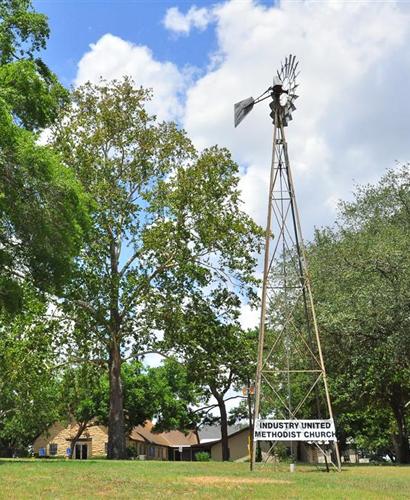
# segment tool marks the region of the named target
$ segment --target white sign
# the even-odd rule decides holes
[[[254,431],[254,441],[336,441],[335,427],[333,419],[321,420],[269,420],[257,419]]]

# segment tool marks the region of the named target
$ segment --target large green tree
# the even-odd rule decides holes
[[[210,293],[193,296],[186,305],[165,328],[165,338],[162,344],[166,345],[180,356],[188,372],[191,381],[203,389],[205,402],[213,399],[216,403],[211,402],[196,411],[204,410],[197,415],[205,414],[217,408],[220,417],[209,419],[213,422],[218,421],[221,427],[222,460],[229,460],[228,424],[229,420],[226,404],[228,400],[243,398],[237,391],[249,386],[255,375],[256,367],[256,331],[243,331],[238,321],[241,303],[239,297],[234,293],[226,289],[218,289]],[[173,325],[173,329],[168,328]]]
[[[152,408],[152,414],[150,418],[155,418],[155,430],[169,430],[178,429],[185,430],[195,428],[200,421],[200,416],[196,410],[206,396],[206,392],[202,388],[192,377],[188,366],[172,357],[163,360],[159,366],[155,367],[150,367],[146,369],[147,390],[144,397],[151,403],[144,405],[133,404],[135,409],[148,407]],[[132,394],[129,394],[128,399],[129,403],[125,402],[125,408],[131,408]],[[134,384],[135,390],[139,391],[141,389]]]
[[[59,383],[54,369],[56,352],[53,340],[58,327],[57,321],[50,320],[45,303],[38,299],[36,291],[26,286],[21,311],[13,316],[3,312],[0,317],[0,447],[11,455],[14,450],[25,447],[31,443],[37,435],[54,422],[58,417]]]
[[[16,312],[22,303],[22,279],[30,279],[39,288],[51,291],[58,291],[69,275],[71,262],[79,249],[87,219],[86,200],[72,173],[61,165],[57,157],[48,147],[40,146],[37,142],[39,130],[51,124],[68,94],[40,58],[35,58],[37,51],[45,47],[49,31],[46,17],[33,11],[30,0],[4,0],[0,6],[0,308]]]
[[[361,187],[356,190],[353,201],[341,204],[337,223],[334,228],[317,231],[314,242],[308,247],[318,316],[322,333],[324,350],[338,421],[346,436],[354,437],[358,443],[375,452],[386,451],[400,463],[410,462],[409,438],[410,362],[410,172],[408,164],[387,173],[378,184]]]
[[[212,147],[199,154],[185,134],[172,123],[160,123],[144,109],[151,92],[134,86],[132,81],[125,79],[108,83],[103,81],[98,85],[87,84],[73,91],[70,102],[54,130],[54,147],[66,165],[72,169],[96,205],[92,223],[91,236],[82,253],[73,287],[66,294],[66,305],[81,326],[77,333],[97,350],[96,356],[103,356],[108,361],[110,390],[108,458],[125,458],[124,396],[121,375],[121,365],[125,355],[142,353],[179,307],[194,293],[230,280],[238,286],[243,285],[245,293],[252,289],[252,272],[256,262],[250,253],[257,248],[257,227],[241,210],[238,187],[238,168],[225,148]]]
[[[124,400],[124,418],[126,432],[130,432],[134,426],[142,425],[148,420],[156,419],[155,430],[192,429],[199,420],[199,415],[194,409],[203,398],[204,394],[200,387],[189,378],[186,366],[172,358],[166,358],[158,367],[145,367],[141,361],[132,360],[122,363],[121,370]],[[53,372],[58,374],[52,377],[53,388],[58,388],[58,395],[54,401],[54,415],[67,422],[75,422],[78,426],[70,445],[72,457],[78,440],[88,427],[96,424],[107,425],[109,417],[109,378],[104,366],[91,360],[82,360],[81,364],[70,366],[64,365]]]
[[[71,423],[75,422],[78,426],[76,432],[72,437],[70,445],[70,458],[74,457],[75,447],[78,440],[87,428],[97,422],[103,422],[106,418],[108,406],[108,386],[103,368],[98,364],[94,364],[91,360],[88,362],[82,362],[78,365],[68,365],[59,370],[58,382],[59,390],[58,399],[59,415],[62,420]]]

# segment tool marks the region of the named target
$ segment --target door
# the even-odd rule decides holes
[[[88,457],[88,444],[78,443],[75,445],[75,459],[87,459]]]

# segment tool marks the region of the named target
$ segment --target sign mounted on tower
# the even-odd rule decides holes
[[[324,442],[337,441],[333,419],[319,420],[275,420],[259,419],[255,421],[254,436],[254,441],[294,441],[317,442]]]

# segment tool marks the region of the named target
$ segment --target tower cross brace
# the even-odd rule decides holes
[[[311,287],[302,235],[300,219],[297,205],[284,128],[279,106],[273,103],[273,147],[269,186],[267,219],[265,237],[265,248],[258,347],[254,416],[254,421],[270,414],[280,418],[296,419],[311,416],[303,413],[308,402],[315,399],[317,416],[322,417],[323,409],[327,414],[328,418],[333,419],[333,414]],[[295,323],[294,314],[298,307],[303,317],[303,327]],[[335,467],[340,470],[340,458],[337,442],[334,442],[336,461]],[[256,442],[253,443],[251,467],[255,464]],[[293,398],[291,389],[296,384],[299,388],[298,395]],[[314,443],[326,457],[325,452],[319,443]],[[320,396],[324,390],[324,405],[321,405]],[[273,92],[273,99],[280,99]]]
[[[284,129],[292,118],[295,107],[294,102],[298,97],[295,92],[298,86],[296,82],[298,63],[295,56],[289,55],[274,78],[272,86],[256,99],[251,97],[235,104],[235,127],[239,124],[257,103],[270,98],[271,117],[274,125],[265,238],[265,246],[255,394],[254,427],[264,419],[270,419],[272,426],[279,418],[286,422],[290,429],[304,422],[314,425],[324,423],[323,418],[334,428],[333,413],[308,269],[306,256]],[[330,441],[320,441],[319,435],[310,433],[302,436],[304,441],[313,435],[312,442],[323,455],[328,468],[328,456],[325,447]],[[340,471],[340,456],[335,435],[331,433],[336,464],[330,457],[331,463]],[[253,469],[256,456],[256,443],[252,438],[251,449],[251,469]],[[294,442],[290,441],[291,452],[294,459]],[[300,433],[285,437],[290,438],[300,437]],[[272,443],[266,457],[276,445]],[[320,418],[319,422],[311,418]],[[277,432],[272,434],[279,437]]]

